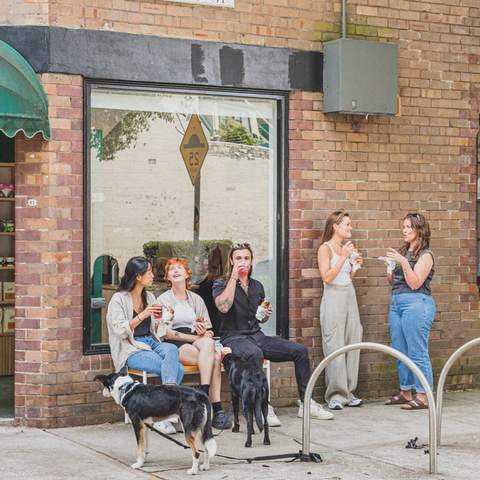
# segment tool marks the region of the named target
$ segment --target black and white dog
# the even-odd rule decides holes
[[[132,468],[141,468],[145,461],[145,443],[146,425],[153,425],[153,418],[162,420],[174,415],[178,415],[184,429],[186,443],[191,447],[193,459],[192,468],[188,470],[187,474],[197,474],[199,469],[199,448],[203,445],[205,450],[204,463],[200,466],[200,470],[209,470],[210,460],[215,455],[217,446],[212,434],[211,413],[211,405],[207,396],[202,392],[186,386],[176,385],[146,385],[135,381],[129,376],[122,372],[105,375],[97,375],[94,380],[99,380],[104,386],[103,393],[104,397],[112,397],[116,403],[123,407],[130,419],[135,432],[138,449],[138,457]]]
[[[247,439],[245,443],[245,447],[251,447],[252,443],[252,434],[254,433],[253,420],[254,417],[260,432],[264,431],[264,436],[263,445],[270,445],[269,428],[267,421],[268,409],[269,385],[263,370],[261,360],[251,356],[236,356],[232,354],[229,366],[229,378],[232,404],[234,415],[234,425],[232,429],[233,432],[239,432],[239,400],[241,400],[247,428]]]

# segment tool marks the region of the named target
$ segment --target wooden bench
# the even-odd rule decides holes
[[[156,374],[145,371],[132,368],[128,367],[127,371],[130,376],[137,377],[141,378],[143,384],[148,384],[148,378],[159,378]],[[265,359],[264,358],[263,368],[266,372],[267,381],[269,386],[269,401],[270,399],[271,372],[270,361]],[[200,373],[197,365],[184,365],[184,375],[195,375]],[[127,414],[125,412],[125,423],[129,423],[129,419]],[[224,367],[222,364],[222,372],[225,372]]]

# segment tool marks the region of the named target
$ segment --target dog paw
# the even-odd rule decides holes
[[[190,468],[192,469],[187,470],[187,474],[190,475],[197,475],[198,473],[198,469]]]
[[[252,446],[252,442],[250,441],[246,441],[244,446],[247,448],[251,447]]]
[[[210,468],[210,466],[205,464],[203,464],[200,466],[200,470],[204,471],[208,471]]]
[[[138,461],[133,464],[130,466],[134,469],[138,469],[141,468],[144,464],[144,462],[142,461]]]
[[[237,425],[232,428],[232,432],[237,433],[240,431],[240,427]]]
[[[264,440],[263,444],[266,445],[271,445],[271,443],[269,439],[265,439],[267,440]]]

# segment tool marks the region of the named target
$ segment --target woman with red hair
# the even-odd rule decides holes
[[[157,301],[163,307],[163,311],[170,311],[173,316],[171,326],[167,329],[165,341],[176,345],[179,349],[179,360],[184,365],[197,365],[200,372],[201,388],[209,397],[212,403],[213,411],[212,425],[219,429],[231,429],[231,421],[225,414],[220,401],[221,385],[221,357],[216,353],[212,327],[207,308],[202,298],[189,290],[192,273],[184,259],[180,258],[171,258],[166,264],[164,277],[169,289],[158,297]]]

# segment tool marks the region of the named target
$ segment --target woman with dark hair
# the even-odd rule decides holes
[[[160,306],[155,304],[155,296],[146,289],[153,284],[153,273],[151,263],[144,257],[138,256],[132,258],[128,261],[118,289],[109,302],[107,313],[107,321],[111,353],[115,368],[117,372],[126,366],[136,369],[154,373],[160,377],[163,384],[179,384],[183,377],[183,367],[179,361],[178,349],[173,345],[165,342],[156,336],[153,316],[160,316]],[[169,421],[158,422],[157,427],[165,433],[175,433],[175,429]]]
[[[392,263],[392,267],[387,269],[387,280],[392,286],[392,297],[389,312],[390,331],[392,347],[407,355],[418,367],[425,376],[430,386],[433,387],[433,379],[432,368],[428,348],[429,336],[435,315],[436,307],[431,292],[430,285],[434,272],[434,258],[430,247],[430,228],[424,216],[419,213],[408,213],[403,220],[402,231],[404,242],[398,251],[389,248],[386,254],[388,261]],[[411,410],[428,409],[428,401],[424,389],[416,376],[402,362],[396,361],[400,384],[400,392],[387,400],[386,405],[401,405],[402,409]],[[416,392],[416,396],[412,396],[412,389]]]
[[[190,290],[190,281],[192,273],[186,261],[181,258],[171,258],[166,264],[164,277],[169,289],[159,296],[157,300],[164,310],[173,312],[171,327],[166,330],[166,341],[177,346],[179,350],[179,360],[184,365],[197,365],[200,373],[200,387],[211,400],[213,411],[212,425],[218,429],[229,429],[232,425],[230,420],[225,414],[220,401],[221,389],[221,361],[220,354],[216,353],[212,327],[206,306],[202,298]]]
[[[325,356],[346,345],[361,342],[363,329],[360,320],[355,290],[352,281],[355,271],[362,265],[362,258],[350,240],[352,236],[352,225],[349,213],[340,210],[332,213],[327,219],[321,245],[318,251],[318,263],[321,276],[324,286],[320,309],[320,316],[323,350]],[[355,350],[336,358],[326,367],[326,387],[325,398],[329,408],[335,410],[342,410],[344,406],[355,407],[362,405],[362,401],[353,394],[357,386],[359,365],[359,351]]]

